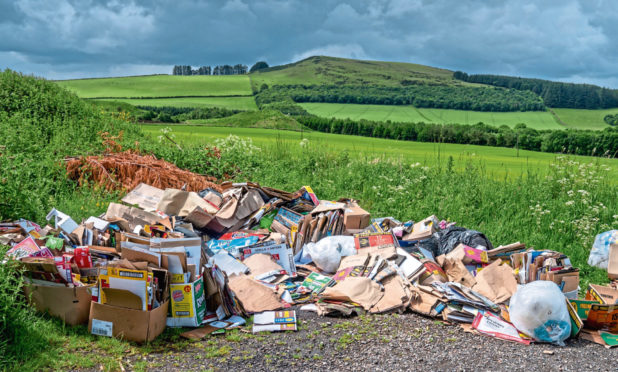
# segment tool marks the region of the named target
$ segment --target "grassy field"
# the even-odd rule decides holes
[[[243,95],[248,96],[252,94],[248,75],[218,76],[183,76],[161,75],[152,75],[150,76],[140,76],[115,78],[86,79],[57,81],[58,84],[73,91],[81,98],[110,97],[136,98],[143,97],[166,97],[189,96],[226,96]]]
[[[530,127],[538,129],[564,129],[564,127],[558,124],[549,112],[536,111],[524,112],[482,112],[445,109],[416,108],[412,106],[366,105],[352,104],[309,103],[299,103],[302,107],[310,113],[322,117],[349,118],[355,120],[364,119],[377,121],[410,122],[418,122],[451,124],[455,123],[464,124],[475,124],[479,122],[496,126],[506,125],[512,127],[519,123],[524,123]]]
[[[300,147],[300,142],[306,139],[313,145],[325,151],[337,152],[346,151],[353,157],[375,157],[383,155],[390,158],[400,158],[409,162],[419,162],[427,165],[446,164],[448,157],[453,156],[455,168],[463,169],[468,162],[482,164],[488,176],[495,179],[516,177],[529,171],[547,173],[550,163],[556,159],[555,154],[519,150],[519,158],[515,149],[468,145],[427,143],[391,140],[365,137],[340,135],[317,132],[304,132],[276,131],[271,129],[229,128],[182,125],[175,125],[171,127],[177,140],[187,143],[207,144],[232,134],[237,136],[250,138],[258,146],[274,146],[278,143],[290,144],[294,147]],[[587,157],[573,157],[585,161],[597,162],[611,167],[610,176],[618,180],[618,160]],[[143,131],[157,136],[163,125],[142,125]]]
[[[453,71],[409,63],[373,61],[368,61],[320,56],[305,59],[288,65],[280,66],[269,71],[258,71],[250,74],[251,82],[254,87],[258,88],[264,83],[269,85],[298,84],[369,84],[391,86],[401,86],[402,81],[406,81],[444,85],[471,85],[451,78]]]
[[[253,97],[192,97],[190,98],[160,98],[138,99],[124,99],[120,98],[108,99],[98,99],[95,101],[118,101],[128,103],[135,106],[151,106],[160,107],[164,106],[173,107],[193,107],[197,108],[204,107],[220,107],[228,109],[243,110],[258,110]]]
[[[567,128],[584,129],[603,129],[609,127],[603,120],[606,115],[618,113],[618,108],[611,109],[597,110],[566,109],[565,109],[560,107],[552,109]]]

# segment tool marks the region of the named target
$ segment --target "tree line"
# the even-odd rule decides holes
[[[229,65],[222,65],[211,68],[210,66],[202,66],[194,70],[191,65],[174,65],[172,75],[178,75],[188,76],[195,75],[236,75],[247,74],[247,72],[253,72],[264,69],[266,69],[270,66],[264,61],[258,61],[248,71],[248,66],[243,64]]]
[[[288,97],[295,102],[351,103],[356,104],[405,105],[413,105],[417,107],[499,112],[512,111],[532,111],[545,110],[545,106],[539,97],[531,92],[503,88],[483,87],[414,85],[402,87],[396,87],[361,85],[278,85],[270,87],[263,85],[256,96],[256,102],[260,105],[284,100]]]
[[[602,131],[582,130],[537,130],[527,127],[523,124],[519,124],[512,128],[504,125],[499,127],[491,126],[481,123],[475,125],[386,122],[380,122],[364,120],[356,121],[349,119],[323,118],[314,116],[299,116],[295,118],[302,124],[311,129],[322,132],[412,141],[481,145],[513,148],[517,147],[525,150],[582,155],[613,157],[618,156],[618,128],[606,128]]]
[[[187,120],[219,118],[227,117],[243,111],[241,110],[234,110],[218,107],[207,107],[201,108],[181,107],[159,106],[135,106],[143,112],[136,118],[141,121],[157,121],[167,123],[179,123]]]
[[[476,74],[469,75],[461,71],[457,71],[452,75],[456,79],[472,83],[478,83],[518,90],[523,91],[531,91],[542,98],[546,106],[560,108],[595,109],[618,107],[618,90],[610,89],[588,84],[580,84],[556,82],[546,80],[504,76],[498,75]]]
[[[194,70],[190,65],[174,65],[172,75],[181,75],[185,76],[198,75],[236,75],[247,74],[248,70],[248,65],[238,64],[232,66],[225,64],[227,65],[215,66],[211,69],[211,66],[202,66]]]

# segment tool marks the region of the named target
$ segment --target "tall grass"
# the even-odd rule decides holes
[[[46,213],[54,206],[78,218],[101,213],[107,201],[115,197],[96,188],[78,188],[74,182],[67,180],[63,163],[64,156],[102,153],[105,148],[104,138],[114,138],[128,146],[140,138],[139,129],[132,124],[104,113],[55,84],[7,70],[0,73],[0,220],[24,218],[43,223]],[[21,292],[21,276],[14,264],[0,265],[0,369],[9,369],[24,360],[38,356],[52,341],[54,333],[50,323],[35,314],[26,304]],[[4,257],[6,247],[0,250],[0,257]]]
[[[231,137],[224,141],[219,140],[217,145],[222,148],[222,162],[231,161],[243,171],[235,176],[238,181],[252,180],[268,186],[291,190],[310,185],[321,199],[335,200],[342,197],[356,198],[374,217],[393,216],[403,221],[411,219],[417,221],[432,214],[457,222],[458,225],[483,231],[495,245],[520,241],[539,249],[550,249],[566,253],[581,270],[583,288],[588,282],[601,283],[607,281],[606,272],[588,266],[586,262],[595,234],[618,227],[618,189],[607,176],[608,166],[603,164],[578,162],[568,157],[560,157],[551,164],[550,172],[541,174],[532,170],[516,179],[497,180],[489,177],[482,162],[467,160],[462,165],[452,158],[445,162],[412,163],[401,158],[377,157],[353,157],[346,151],[334,153],[326,151],[306,140],[294,144],[278,141],[258,149],[246,140]],[[245,142],[245,147],[237,146],[240,141]]]

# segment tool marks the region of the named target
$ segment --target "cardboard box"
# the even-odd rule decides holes
[[[347,230],[359,229],[363,229],[369,226],[370,220],[370,213],[366,211],[358,206],[349,206],[344,211],[344,224]]]
[[[162,333],[166,326],[166,320],[168,311],[169,301],[165,301],[161,306],[150,311],[143,311],[92,302],[90,309],[88,330],[93,334],[139,342],[139,343],[153,340]]]
[[[609,278],[612,279],[618,279],[618,244],[611,244],[609,250],[608,273]]]
[[[86,324],[88,321],[91,299],[90,287],[79,287],[51,286],[36,284],[28,284],[24,286],[24,291],[30,303],[40,312],[47,312],[52,316],[60,318],[66,323],[71,325]]]
[[[188,284],[170,284],[171,304],[171,316],[166,319],[167,326],[174,327],[197,327],[202,324],[206,310],[206,303],[204,293],[204,287],[203,276],[192,283]]]

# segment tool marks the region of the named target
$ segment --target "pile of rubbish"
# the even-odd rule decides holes
[[[391,217],[374,218],[354,200],[321,201],[308,185],[290,193],[249,183],[224,183],[195,192],[172,188],[161,189],[145,183],[138,184],[118,203],[110,203],[106,213],[79,222],[53,208],[46,217],[51,224],[43,227],[24,219],[0,224],[0,243],[12,246],[3,261],[16,260],[23,268],[26,284],[24,290],[30,302],[39,310],[61,318],[68,324],[87,324],[92,334],[143,342],[155,339],[167,327],[189,327],[182,335],[193,340],[245,325],[252,316],[252,332],[297,330],[297,315],[309,310],[324,316],[345,316],[410,311],[461,325],[467,331],[521,343],[544,342],[562,345],[567,338],[580,336],[607,346],[618,345],[618,289],[614,286],[589,285],[585,299],[579,299],[579,271],[562,252],[534,249],[519,242],[495,247],[484,234],[431,216],[417,222],[401,222]],[[590,259],[608,269],[610,278],[618,278],[618,232],[608,232],[596,243]]]

